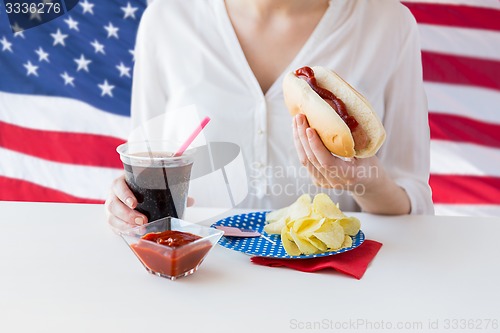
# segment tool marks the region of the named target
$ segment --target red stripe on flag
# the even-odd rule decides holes
[[[482,29],[500,31],[500,11],[495,9],[476,7],[464,5],[436,4],[423,3],[403,2],[411,11],[418,23],[469,28]]]
[[[500,90],[500,61],[482,59],[460,56],[448,55],[425,51],[422,54],[423,72],[424,80],[434,82],[469,85]]]
[[[103,200],[89,199],[76,197],[61,191],[41,186],[27,181],[0,176],[0,200],[9,201],[26,201],[49,202],[81,203],[98,203],[100,204],[104,202]]]
[[[446,175],[431,175],[429,183],[433,191],[433,201],[437,204],[487,204],[500,205],[500,178],[494,177],[470,176]]]
[[[429,120],[431,135],[431,139],[452,141],[457,142],[477,144],[483,146],[496,148],[500,148],[500,124],[494,124],[483,122],[460,116],[436,113],[431,112],[429,115]]]
[[[80,165],[105,167],[122,168],[122,164],[116,151],[115,150],[118,145],[124,142],[124,140],[107,136],[91,134],[63,132],[47,131],[26,128],[0,121],[0,146],[4,148],[51,161],[65,163]]]

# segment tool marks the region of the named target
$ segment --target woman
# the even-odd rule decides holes
[[[152,2],[143,16],[137,39],[132,106],[132,119],[135,127],[163,113],[194,104],[203,115],[209,115],[213,122],[204,130],[208,141],[230,141],[238,144],[242,149],[249,177],[250,193],[240,207],[266,209],[278,208],[290,204],[302,193],[326,192],[346,211],[362,211],[379,214],[432,214],[433,210],[429,185],[429,130],[416,23],[410,12],[396,0],[225,0],[199,0],[193,1],[171,0]],[[296,116],[292,121],[284,105],[281,84],[284,74],[305,65],[320,65],[334,70],[366,97],[377,112],[387,131],[387,140],[376,157],[346,162],[329,154],[303,116]],[[111,197],[106,201],[111,225],[146,223],[146,217],[132,209],[138,203],[121,177],[114,182]]]

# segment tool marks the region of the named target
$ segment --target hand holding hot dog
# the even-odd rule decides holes
[[[293,119],[293,126],[294,142],[301,164],[307,168],[311,177],[316,185],[326,188],[332,188],[350,191],[357,194],[361,194],[365,192],[366,188],[371,188],[377,180],[380,165],[376,156],[360,159],[354,158],[350,160],[344,160],[333,155],[324,145],[321,139],[315,130],[309,126],[307,119],[304,115],[298,114]]]
[[[303,67],[292,73],[287,74],[283,82],[283,92],[286,105],[292,117],[300,113],[305,115],[311,127],[315,129],[327,149],[335,155],[349,158],[353,157],[364,158],[374,156],[385,140],[385,131],[381,122],[369,103],[364,97],[334,72],[320,66],[312,67]]]
[[[295,116],[293,122],[295,146],[301,163],[305,166],[316,185],[326,188],[334,188],[353,192],[354,198],[364,212],[391,215],[407,214],[412,210],[408,194],[390,178],[376,156],[365,158],[355,158],[349,161],[345,161],[335,156],[327,149],[314,129],[310,128],[304,115],[300,114]]]
[[[315,184],[322,187],[351,191],[364,212],[382,214],[406,214],[410,212],[411,206],[409,198],[405,191],[388,176],[375,154],[384,142],[385,131],[380,121],[365,98],[334,73],[319,67],[305,67],[287,75],[283,85],[285,102],[293,118],[294,143],[301,163],[307,168]],[[346,161],[337,156],[351,158]]]

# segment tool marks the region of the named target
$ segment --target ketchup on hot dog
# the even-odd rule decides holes
[[[312,68],[306,66],[296,70],[295,75],[300,78],[304,79],[314,91],[330,105],[337,113],[350,129],[354,140],[356,149],[362,149],[366,147],[368,143],[368,137],[364,131],[354,117],[348,114],[346,107],[343,101],[337,97],[330,91],[319,86],[316,79]]]
[[[336,97],[333,93],[326,89],[319,87],[315,77],[314,72],[311,68],[306,66],[298,69],[295,71],[295,75],[300,78],[304,79],[319,96],[329,103],[332,107],[348,126],[351,131],[353,131],[359,125],[355,118],[351,116],[347,113],[346,107],[343,101]]]

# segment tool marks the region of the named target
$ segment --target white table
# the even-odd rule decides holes
[[[0,332],[150,332],[157,327],[159,332],[256,332],[368,331],[390,327],[394,330],[411,331],[426,332],[436,327],[443,331],[463,332],[468,330],[450,329],[467,323],[475,332],[500,331],[500,218],[468,218],[416,216],[386,217],[357,214],[367,238],[381,241],[384,245],[362,279],[358,280],[333,271],[311,274],[283,268],[271,268],[252,264],[246,255],[217,246],[194,275],[173,281],[148,274],[120,237],[111,232],[105,221],[104,208],[99,205],[20,203],[0,202],[0,222],[2,238],[0,245]],[[186,218],[198,222],[214,211],[190,208]]]

